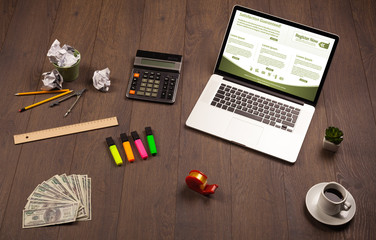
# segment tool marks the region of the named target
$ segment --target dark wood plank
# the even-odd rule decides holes
[[[158,153],[155,157],[149,156],[148,160],[142,160],[135,149],[136,160],[129,168],[124,179],[122,199],[117,234],[118,239],[173,239],[175,226],[177,168],[179,156],[179,140],[180,124],[179,120],[182,98],[181,86],[179,86],[177,100],[173,105],[159,104],[126,99],[127,102],[132,102],[133,106],[132,111],[127,110],[126,114],[131,114],[129,131],[137,131],[146,147],[145,126],[151,126],[155,137]],[[172,0],[164,1],[146,0],[144,6],[139,49],[178,54],[183,55],[185,23],[185,1],[178,1]],[[133,60],[135,53],[127,56]]]
[[[376,31],[374,26],[376,21],[376,6],[375,1],[369,0],[358,0],[354,1],[351,1],[352,12],[356,29],[357,38],[359,45],[362,60],[365,72],[368,87],[372,103],[374,116],[376,112],[376,84],[375,77],[376,79],[375,59],[376,51],[375,47],[376,43],[375,34],[376,36]]]
[[[324,104],[325,100],[323,94],[316,107],[316,110],[312,120],[296,163],[292,166],[285,167],[284,171],[286,212],[288,219],[289,238],[298,239],[310,238],[313,234],[319,238],[322,233],[322,237],[326,236],[324,232],[317,232],[315,226],[317,223],[310,215],[305,205],[305,196],[308,190],[315,184],[325,181],[335,180],[334,167],[334,162],[330,160],[331,155],[322,150],[322,143],[323,133],[327,124],[325,108]],[[271,13],[284,18],[304,24],[309,26],[313,26],[312,20],[311,16],[312,12],[309,1],[290,1],[288,2],[274,1],[271,4]],[[326,82],[331,80],[328,76]]]
[[[19,161],[8,203],[7,210],[5,217],[4,228],[9,233],[21,239],[47,239],[56,238],[59,231],[59,227],[35,229],[23,229],[20,231],[22,216],[22,209],[26,203],[26,199],[36,186],[43,181],[48,179],[54,175],[65,173],[69,174],[76,142],[77,134],[65,137],[30,143],[23,145],[21,153],[19,155]],[[32,35],[41,36],[44,34],[48,36],[48,41],[44,42],[44,46],[39,47],[38,51],[43,52],[43,58],[41,58],[45,63],[43,68],[43,72],[51,70],[52,66],[47,59],[46,54],[49,47],[53,40],[58,39],[63,43],[66,43],[78,49],[82,55],[81,66],[81,71],[79,79],[71,83],[64,83],[64,87],[71,88],[75,90],[80,89],[87,84],[85,79],[90,79],[92,73],[88,74],[88,70],[85,71],[85,66],[89,66],[101,8],[101,1],[92,1],[90,5],[84,2],[68,1],[60,2],[57,18],[52,20],[51,23],[55,22],[54,29],[41,29],[45,31],[34,31],[27,29],[24,36]],[[53,127],[62,126],[79,122],[82,103],[81,100],[67,118],[62,117],[72,102],[66,103],[52,109],[45,105],[40,106],[26,112],[20,113],[19,118],[24,117],[28,117],[29,122],[27,131],[31,131]],[[40,77],[41,73],[40,70],[30,85],[31,87],[26,90],[39,89],[41,85]],[[30,17],[35,18],[39,13],[40,6],[33,11],[26,9],[32,13]],[[34,101],[38,101],[45,98],[45,96],[37,96]],[[82,223],[78,226],[83,226],[88,223]],[[46,21],[45,15],[41,21]],[[33,49],[33,44],[28,47]],[[77,141],[78,145],[84,144]]]
[[[118,237],[120,229],[127,225],[132,226],[133,219],[120,219],[122,214],[127,216],[131,213],[122,211],[122,205],[132,206],[134,193],[128,195],[128,189],[124,190],[127,195],[123,195],[123,183],[133,183],[132,174],[136,164],[128,164],[119,137],[122,132],[129,133],[129,127],[132,114],[132,102],[125,99],[125,93],[131,68],[133,63],[133,57],[139,45],[144,1],[103,1],[94,49],[87,79],[88,91],[85,96],[82,108],[82,121],[87,121],[109,117],[116,116],[120,126],[77,136],[77,144],[82,145],[90,144],[90,147],[76,148],[74,152],[74,157],[71,169],[72,172],[85,173],[92,177],[92,203],[93,219],[83,225],[79,223],[74,229],[69,226],[64,226],[59,233],[61,239],[70,239],[74,238],[87,239],[135,239],[126,233],[125,237]],[[110,69],[111,86],[109,91],[105,93],[99,92],[93,87],[91,78],[95,70],[100,70],[107,67]],[[122,157],[124,165],[119,168],[114,162],[105,141],[106,137],[112,137]],[[138,215],[131,215],[134,219]]]
[[[337,61],[333,64],[330,76],[331,81],[327,83],[325,94],[325,105],[327,110],[328,124],[340,127],[344,132],[344,139],[340,151],[336,153],[332,160],[336,162],[336,180],[347,188],[354,197],[357,204],[357,212],[352,222],[344,228],[346,230],[339,233],[337,238],[352,238],[365,239],[375,234],[375,229],[372,227],[375,223],[375,218],[368,218],[368,216],[375,214],[375,207],[368,201],[375,198],[376,192],[369,190],[374,188],[376,164],[373,160],[376,153],[375,144],[375,119],[372,109],[368,87],[358,43],[358,39],[354,27],[353,15],[349,1],[315,1],[311,3],[312,5],[312,12],[313,22],[315,26],[337,33],[341,38],[337,54]]]
[[[232,187],[232,217],[233,239],[240,239],[247,235],[251,239],[285,239],[288,237],[287,226],[287,220],[285,207],[285,198],[283,172],[283,166],[286,164],[279,160],[271,158],[264,154],[258,153],[252,150],[246,149],[233,145],[231,148],[231,157]],[[239,4],[244,6],[265,12],[269,12],[271,3],[264,1],[244,1]],[[273,229],[273,231],[264,231],[264,229]]]
[[[177,184],[176,228],[175,233],[176,239],[231,239],[231,194],[230,149],[229,144],[211,136],[196,131],[183,126],[193,107],[212,73],[221,44],[229,15],[227,1],[187,1],[187,12],[184,59],[184,74],[182,88],[183,106],[181,116],[181,136]],[[209,184],[218,184],[219,188],[213,196],[205,197],[189,189],[185,182],[185,178],[192,169],[200,170],[207,175]]]
[[[14,11],[12,19],[10,23],[0,56],[0,71],[3,73],[2,78],[0,92],[2,99],[0,103],[0,137],[2,146],[0,150],[0,179],[0,227],[1,225],[0,235],[2,239],[17,238],[21,224],[21,213],[26,200],[27,191],[19,195],[20,200],[22,195],[22,202],[16,201],[8,196],[12,193],[26,190],[23,187],[15,188],[13,182],[22,146],[15,146],[13,140],[13,135],[18,133],[25,132],[28,122],[30,116],[29,113],[21,114],[17,111],[25,102],[25,98],[18,98],[14,96],[14,93],[27,90],[35,90],[38,79],[41,72],[50,36],[44,33],[51,32],[53,25],[53,21],[56,15],[56,7],[59,1],[41,1],[38,6],[34,5],[28,1],[18,1],[18,6]],[[32,86],[31,89],[27,86]]]
[[[0,11],[1,15],[0,20],[0,51],[1,51],[4,41],[6,37],[7,31],[8,33],[8,28],[10,24],[15,8],[17,4],[17,0],[5,0],[1,2],[0,7]]]

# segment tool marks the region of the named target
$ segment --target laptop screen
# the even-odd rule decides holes
[[[316,29],[239,6],[235,6],[232,14],[217,62],[215,73],[235,78],[244,82],[250,82],[284,94],[315,105],[316,104],[326,75],[338,41],[338,36]]]

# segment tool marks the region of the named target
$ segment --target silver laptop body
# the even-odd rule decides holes
[[[332,58],[339,39],[336,35],[283,19],[239,6],[235,6],[230,19],[215,69],[186,122],[187,126],[292,163],[296,161],[311,120]]]

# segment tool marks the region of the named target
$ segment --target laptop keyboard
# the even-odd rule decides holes
[[[211,105],[258,121],[287,131],[292,132],[299,114],[300,113],[300,109],[271,99],[230,86],[225,84],[221,84],[211,103]]]

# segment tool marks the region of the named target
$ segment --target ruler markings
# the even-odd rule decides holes
[[[30,142],[45,139],[62,136],[76,133],[99,129],[118,125],[117,117],[113,117],[102,119],[69,125],[53,128],[37,131],[22,134],[14,135],[14,143],[17,144]]]

